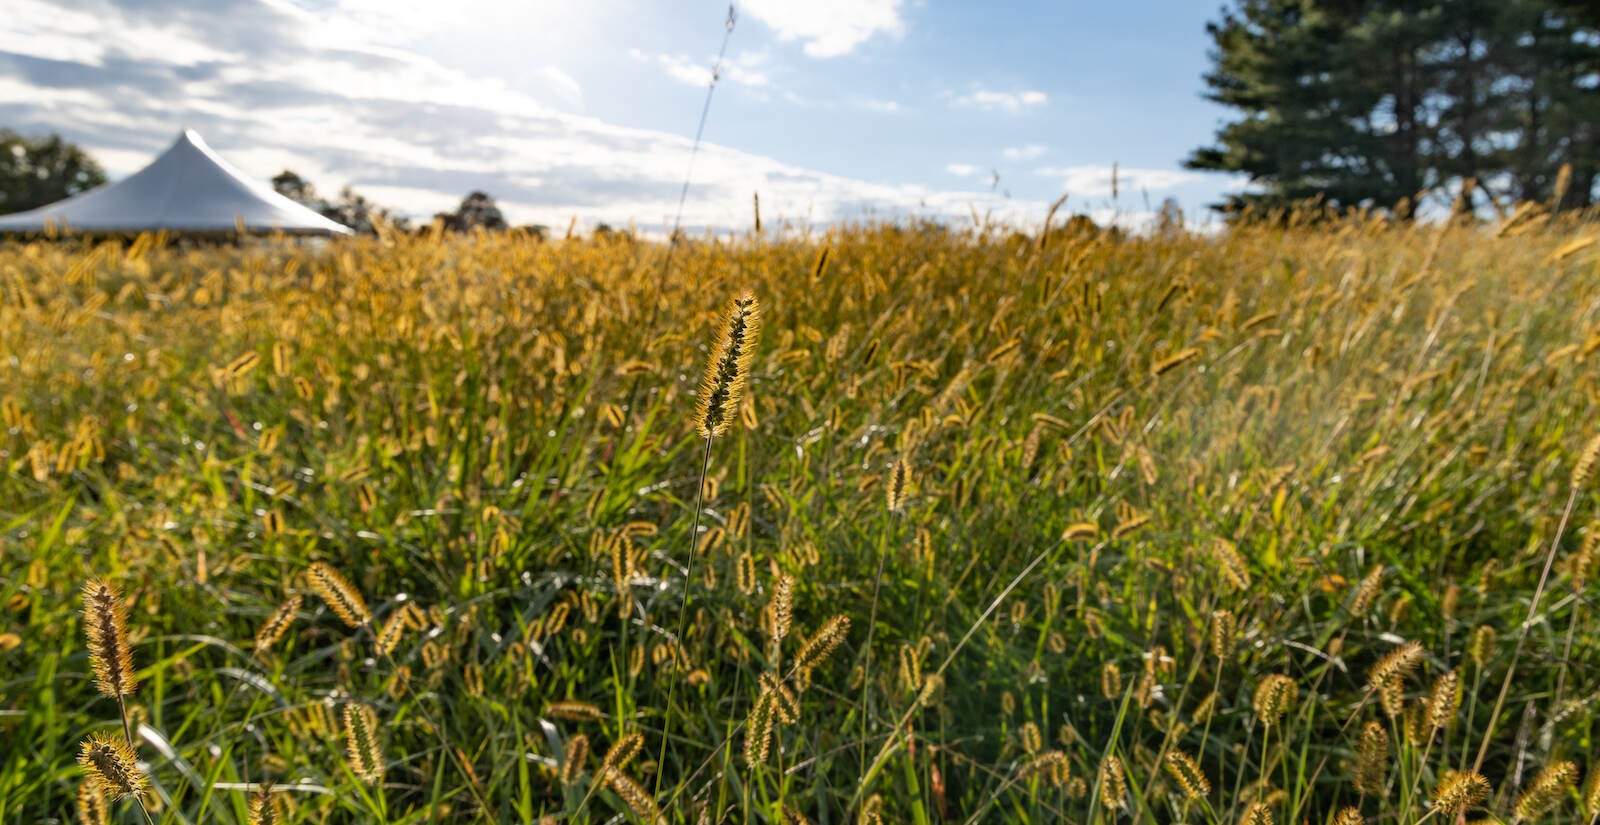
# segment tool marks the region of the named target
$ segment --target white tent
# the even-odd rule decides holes
[[[235,232],[242,226],[246,231],[325,235],[350,234],[351,230],[252,180],[215,154],[197,133],[185,129],[171,147],[142,170],[122,180],[34,210],[0,216],[0,232],[40,232],[50,227],[91,232],[132,232],[166,230],[194,232]]]

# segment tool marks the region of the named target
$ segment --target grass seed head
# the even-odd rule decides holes
[[[359,628],[371,622],[371,614],[361,595],[341,574],[326,563],[314,562],[307,573],[312,587],[338,617],[350,628]]]
[[[1569,485],[1575,490],[1581,488],[1593,476],[1597,466],[1600,462],[1600,433],[1596,433],[1587,442],[1573,468]]]
[[[1164,766],[1167,772],[1179,786],[1186,798],[1195,800],[1207,797],[1211,790],[1209,782],[1192,757],[1179,749],[1167,753]]]
[[[910,470],[905,458],[901,457],[896,459],[890,470],[889,479],[886,488],[886,506],[888,511],[892,513],[898,513],[902,511],[905,504],[908,489],[910,482]]]
[[[392,656],[400,641],[408,624],[406,615],[401,611],[395,611],[386,620],[377,636],[376,643],[377,648],[384,656]]]
[[[787,636],[792,623],[792,602],[793,580],[788,574],[780,574],[775,584],[770,604],[771,616],[771,639],[774,644],[781,643]]]
[[[349,703],[344,706],[343,717],[348,759],[353,773],[369,784],[380,781],[385,770],[379,739],[377,716],[372,706],[360,703]]]
[[[1270,807],[1262,802],[1252,802],[1245,810],[1241,816],[1240,821],[1241,825],[1274,825],[1275,821]]]
[[[1237,638],[1238,627],[1235,615],[1230,610],[1218,610],[1213,612],[1210,636],[1210,650],[1212,655],[1220,661],[1225,661],[1231,658]]]
[[[777,700],[773,692],[764,688],[758,695],[745,722],[745,736],[744,757],[747,764],[752,766],[763,764],[770,756],[770,747],[776,721],[775,704]]]
[[[696,425],[701,435],[709,439],[724,435],[735,418],[746,386],[760,332],[761,310],[753,293],[747,291],[730,301],[724,323],[711,352],[698,395]]]
[[[1421,644],[1413,641],[1404,644],[1382,657],[1368,672],[1368,685],[1370,689],[1381,690],[1385,685],[1398,680],[1402,680],[1416,669],[1423,659],[1424,650]]]
[[[281,821],[276,798],[269,784],[263,784],[250,794],[248,805],[249,825],[278,825]]]
[[[1389,734],[1382,725],[1370,720],[1363,729],[1358,748],[1353,783],[1361,794],[1377,798],[1383,796],[1387,780],[1389,753]]]
[[[129,696],[137,690],[137,681],[128,640],[126,608],[115,588],[104,580],[97,579],[89,581],[83,588],[83,617],[91,662],[99,692],[110,699]]]
[[[1522,792],[1515,803],[1514,814],[1520,820],[1531,821],[1543,817],[1571,795],[1578,777],[1578,765],[1568,760],[1546,766]]]
[[[1099,795],[1106,808],[1113,810],[1124,809],[1127,804],[1127,789],[1126,778],[1122,762],[1116,754],[1107,754],[1101,762],[1099,773]]]
[[[1345,807],[1336,814],[1331,825],[1365,825],[1366,821],[1364,816],[1358,807]]]
[[[255,649],[258,655],[267,651],[279,641],[292,624],[302,604],[302,597],[296,594],[291,596],[272,613],[261,625],[256,636]]]
[[[1454,819],[1470,808],[1478,805],[1487,800],[1491,792],[1491,786],[1487,779],[1475,771],[1450,771],[1437,786],[1433,798],[1433,806],[1444,815],[1447,821]]]
[[[113,800],[140,797],[146,785],[148,779],[137,764],[137,758],[131,746],[122,737],[103,733],[94,733],[82,743],[77,761],[89,774],[90,781],[96,786],[104,797]]]
[[[577,783],[583,772],[589,753],[589,741],[586,734],[579,733],[572,736],[567,740],[561,768],[561,781],[563,785],[573,785]]]
[[[614,769],[603,771],[604,782],[620,797],[639,821],[652,825],[657,825],[666,821],[662,815],[656,802],[640,784],[620,771]]]
[[[110,820],[109,809],[106,797],[99,783],[93,780],[80,783],[77,794],[77,811],[79,822],[83,825],[109,825]]]
[[[545,715],[557,719],[576,722],[597,721],[603,718],[602,712],[596,705],[587,702],[572,700],[564,700],[549,703],[546,707]]]
[[[806,640],[796,657],[795,666],[797,673],[808,674],[822,664],[840,644],[848,633],[850,619],[842,614],[831,618],[814,634]]]
[[[602,770],[614,769],[621,770],[640,752],[643,744],[643,736],[636,732],[632,732],[619,739],[607,750],[602,763]]]
[[[1298,697],[1298,684],[1291,678],[1282,674],[1268,674],[1258,685],[1253,698],[1253,706],[1257,719],[1264,725],[1269,727],[1277,722],[1294,706]]]
[[[1452,669],[1436,679],[1428,701],[1428,722],[1431,727],[1437,729],[1448,728],[1454,720],[1462,702],[1462,695],[1458,672]]]
[[[1101,693],[1104,698],[1112,700],[1120,698],[1123,690],[1123,682],[1120,668],[1113,662],[1106,662],[1102,665],[1100,676]]]

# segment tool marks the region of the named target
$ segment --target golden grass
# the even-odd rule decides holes
[[[0,564],[0,632],[28,655],[0,660],[19,740],[46,743],[44,777],[69,773],[96,689],[131,696],[136,649],[146,684],[123,716],[161,736],[219,792],[155,761],[162,810],[250,816],[245,789],[273,780],[288,821],[383,821],[434,807],[461,821],[731,818],[753,821],[1079,820],[1112,812],[1141,821],[1410,822],[1468,812],[1553,821],[1596,809],[1600,783],[1579,774],[1600,652],[1586,629],[1595,551],[1594,508],[1593,402],[1600,394],[1600,278],[1591,224],[1525,220],[1503,233],[1350,223],[1141,238],[1065,229],[1034,236],[883,226],[684,242],[665,271],[660,247],[620,237],[541,244],[516,236],[386,238],[311,248],[184,249],[152,243],[12,246],[0,267],[0,488],[9,552]],[[138,593],[134,626],[86,608],[87,644],[74,639],[71,591],[103,575]],[[0,762],[26,813],[70,809],[75,789]],[[341,622],[296,621],[314,591]],[[614,743],[592,771],[588,742]],[[1516,782],[1516,764],[1551,766]]]

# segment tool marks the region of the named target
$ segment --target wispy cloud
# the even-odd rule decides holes
[[[1041,144],[1029,144],[1024,146],[1004,148],[1001,153],[1002,157],[1007,160],[1020,161],[1034,160],[1040,158],[1048,152],[1048,147]]]
[[[1113,190],[1113,167],[1109,165],[1075,165],[1071,166],[1049,166],[1035,169],[1034,173],[1039,176],[1058,179],[1070,195],[1091,197],[1111,195]],[[1115,169],[1116,187],[1123,193],[1146,191],[1162,191],[1206,180],[1206,176],[1200,173],[1177,169],[1123,168]]]
[[[743,0],[737,7],[740,13],[757,20],[773,29],[780,41],[803,41],[803,51],[810,57],[827,58],[848,54],[875,36],[881,34],[897,37],[904,35],[905,23],[901,16],[902,0],[809,0],[805,2],[790,0]]]
[[[630,49],[630,56],[635,60],[656,64],[672,79],[691,86],[703,87],[711,82],[716,64],[714,55],[698,60],[687,55],[662,53],[651,55],[636,49]],[[768,55],[763,52],[743,52],[723,61],[716,76],[717,80],[755,88],[771,86],[771,79],[763,67],[769,62]]]
[[[979,171],[978,167],[970,164],[958,163],[951,163],[945,166],[945,171],[952,175],[960,177],[966,177],[974,175]]]
[[[1019,113],[1027,109],[1042,106],[1048,103],[1048,95],[1044,92],[1035,90],[999,91],[982,88],[978,88],[964,94],[949,94],[952,105],[988,111],[997,111],[1007,113]]]

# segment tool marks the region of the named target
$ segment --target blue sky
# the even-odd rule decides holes
[[[179,7],[153,0],[85,0],[66,9],[50,0],[7,0],[14,7],[0,23],[0,126],[64,133],[94,150],[114,175],[133,172],[188,125],[243,171],[263,179],[290,166],[330,192],[346,183],[413,216],[447,208],[472,188],[489,190],[515,222],[662,225],[674,210],[714,58],[724,35],[725,2],[618,0],[507,3],[482,0],[227,0]],[[1170,195],[1195,219],[1236,180],[1181,170],[1180,159],[1208,139],[1227,112],[1200,98],[1213,3],[1179,0],[985,3],[896,0],[749,0],[739,3],[685,214],[685,225],[736,228],[748,223],[750,192],[761,191],[764,217],[812,225],[871,216],[967,220],[973,210],[1025,225],[1065,192],[1068,210],[1136,224]],[[1111,201],[1109,168],[1119,163],[1120,198]]]

